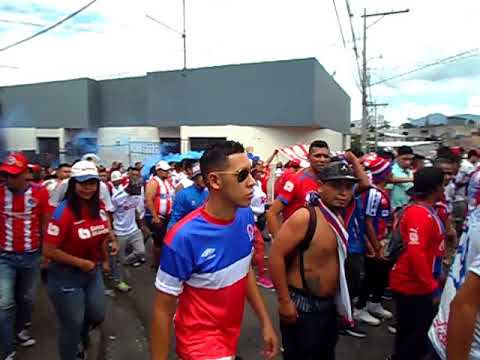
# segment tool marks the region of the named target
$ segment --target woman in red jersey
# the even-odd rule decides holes
[[[103,321],[105,313],[105,303],[104,288],[102,276],[102,263],[106,265],[109,242],[112,241],[112,253],[116,252],[118,247],[112,233],[108,217],[99,198],[99,177],[96,165],[88,161],[81,161],[72,166],[72,172],[65,198],[56,209],[48,226],[44,242],[43,254],[51,260],[47,273],[47,284],[48,292],[56,311],[60,325],[59,351],[61,360],[84,359],[90,329]]]

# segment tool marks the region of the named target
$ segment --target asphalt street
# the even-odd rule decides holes
[[[108,297],[108,308],[106,320],[102,327],[101,335],[94,333],[93,343],[102,349],[96,349],[89,359],[130,360],[134,359],[143,360],[149,360],[148,347],[148,336],[151,320],[154,289],[154,270],[146,266],[134,269],[130,267],[127,272],[128,281],[134,290],[126,294],[118,294],[114,297]],[[18,360],[57,360],[57,337],[58,331],[56,318],[44,287],[40,285],[38,299],[33,318],[32,332],[38,343],[32,348],[19,350]],[[357,339],[347,336],[340,336],[337,348],[337,359],[380,360],[389,355],[392,349],[394,336],[387,332],[386,323],[376,327],[365,327],[370,335],[364,339]],[[238,355],[247,360],[261,359],[262,344],[260,331],[256,317],[247,305],[243,323],[238,350]],[[261,289],[262,293],[266,302],[271,316],[278,330],[278,319],[276,307],[276,297],[274,291]],[[169,359],[176,359],[173,350]]]

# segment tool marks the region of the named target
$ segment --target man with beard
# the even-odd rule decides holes
[[[308,360],[319,359],[334,359],[337,339],[337,310],[348,322],[352,321],[351,308],[345,275],[344,266],[347,250],[348,235],[341,217],[341,212],[351,201],[357,179],[346,162],[338,161],[325,166],[319,173],[318,177],[320,181],[318,206],[299,209],[283,225],[278,233],[270,251],[269,262],[270,273],[276,289],[279,303],[280,322],[285,360],[298,359]]]
[[[310,167],[291,176],[285,183],[283,187],[267,212],[267,227],[274,238],[279,231],[281,224],[279,217],[282,213],[284,221],[290,217],[295,211],[304,206],[311,192],[316,192],[319,186],[317,176],[323,167],[330,162],[330,151],[328,145],[325,141],[317,140],[310,144],[308,159],[310,163]]]

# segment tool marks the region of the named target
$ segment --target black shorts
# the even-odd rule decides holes
[[[291,297],[296,306],[299,317],[294,324],[290,324],[280,323],[280,327],[284,351],[282,356],[286,360],[335,360],[335,349],[338,337],[338,318],[334,297],[323,298],[312,296],[299,289],[289,287]]]
[[[147,216],[149,217],[145,217],[146,223],[149,229],[152,233],[154,245],[158,246],[162,246],[163,240],[167,232],[167,227],[170,219],[167,217],[162,218],[162,220],[161,224],[153,224],[152,221],[152,216]]]

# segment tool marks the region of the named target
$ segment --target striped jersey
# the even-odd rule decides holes
[[[254,217],[250,208],[238,209],[235,218],[229,222],[221,221],[210,216],[202,207],[192,212],[175,225],[166,235],[156,280],[156,288],[161,291],[179,297],[175,321],[175,331],[178,356],[184,360],[201,360],[222,358],[235,355],[242,321],[247,288],[247,277],[250,267],[254,237]]]
[[[154,201],[155,208],[159,216],[170,216],[172,211],[173,203],[173,199],[175,195],[175,190],[170,180],[169,179],[163,180],[157,176],[154,176],[150,181],[156,182],[156,188],[157,188],[155,196]]]
[[[0,186],[0,250],[20,253],[38,251],[41,244],[40,238],[41,232],[41,216],[50,213],[48,190],[44,187],[36,184],[29,184],[27,191],[20,193],[11,192],[6,185],[2,184]]]

